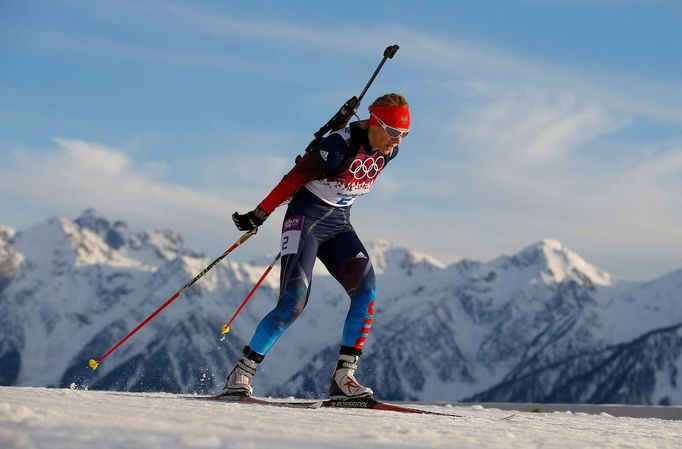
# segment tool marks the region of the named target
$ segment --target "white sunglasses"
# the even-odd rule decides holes
[[[379,123],[384,130],[390,137],[395,138],[405,138],[409,133],[409,129],[402,131],[400,129],[396,128],[390,126],[385,124],[376,114],[370,113]]]

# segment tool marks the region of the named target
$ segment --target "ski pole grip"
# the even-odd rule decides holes
[[[387,47],[384,52],[384,58],[387,58],[392,59],[393,57],[397,52],[400,46],[396,45],[392,45],[392,46]]]

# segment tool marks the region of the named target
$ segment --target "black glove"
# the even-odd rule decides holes
[[[236,212],[231,216],[237,228],[241,231],[250,231],[260,226],[264,223],[268,216],[266,212],[259,208],[257,208],[245,214],[240,214]]]

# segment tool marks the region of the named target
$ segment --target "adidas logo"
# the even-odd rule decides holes
[[[359,252],[355,257],[357,259],[367,259],[367,257],[363,252]]]
[[[329,153],[328,151],[320,150],[320,154],[323,159],[323,160],[327,161],[327,160]]]

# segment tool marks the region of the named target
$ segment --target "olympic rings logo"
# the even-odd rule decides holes
[[[377,176],[377,175],[385,165],[385,160],[384,156],[380,156],[375,159],[374,157],[370,157],[363,160],[358,158],[352,162],[349,168],[349,172],[353,175],[355,179],[360,180],[366,177],[367,178],[372,179]]]

